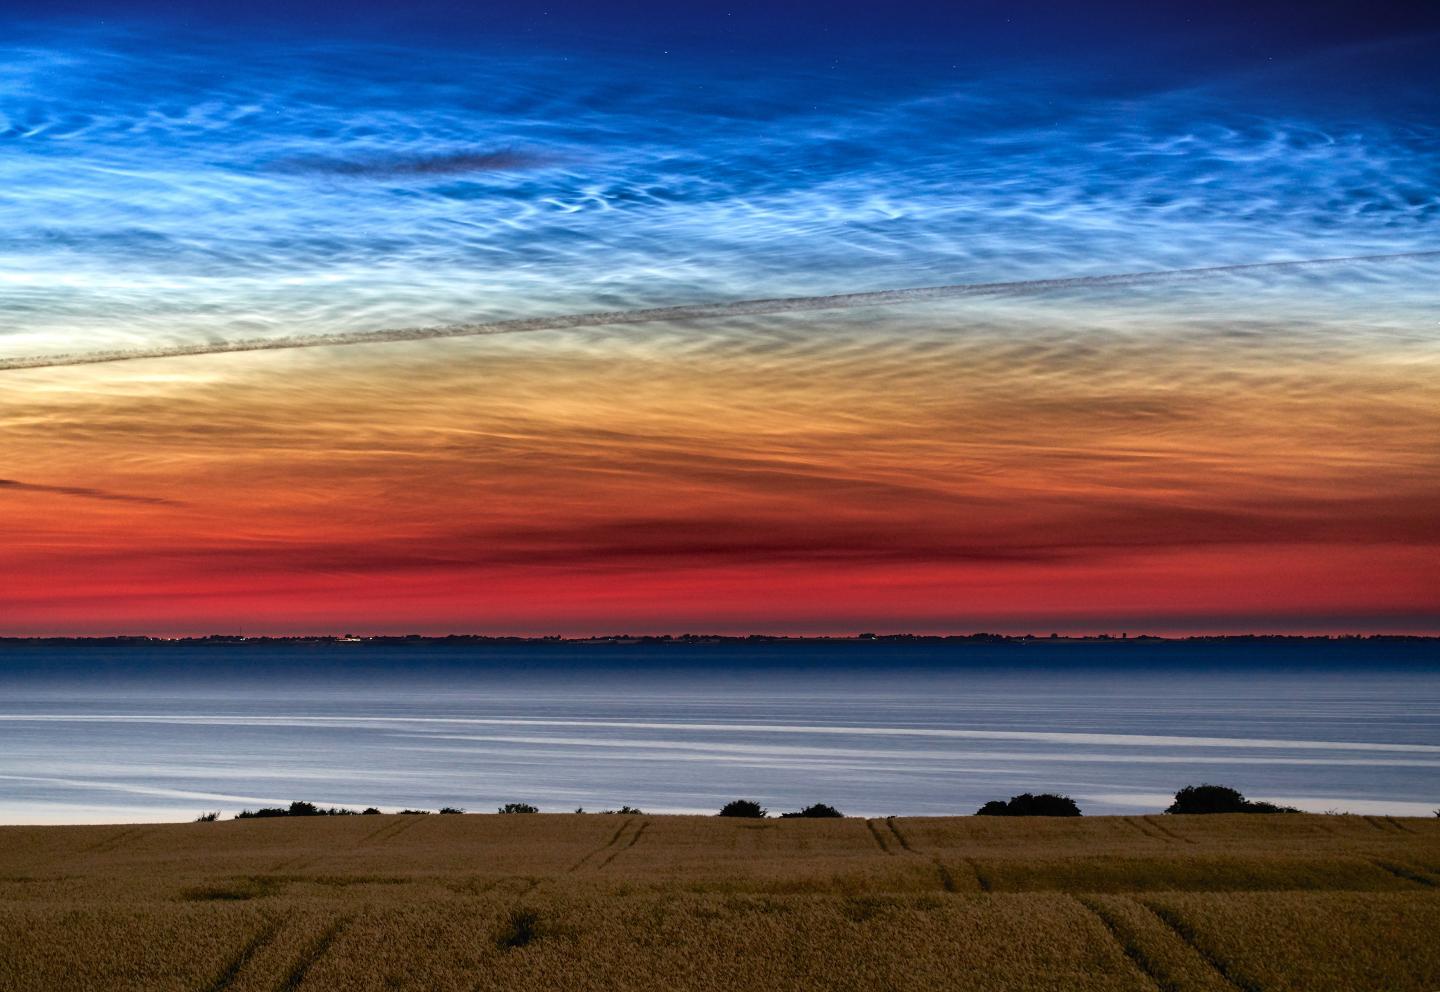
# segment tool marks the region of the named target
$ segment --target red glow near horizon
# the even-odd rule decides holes
[[[669,343],[602,337],[575,343],[499,341],[255,356],[8,374],[0,384],[10,424],[0,442],[5,480],[0,486],[0,634],[406,633],[589,634],[617,633],[1096,632],[1440,632],[1440,520],[1435,501],[1440,464],[1419,437],[1440,437],[1440,409],[1421,367],[1356,358],[1320,372],[1297,364],[1281,336],[1266,360],[1220,374],[1225,356],[1209,348],[1116,343],[1048,370],[1015,363],[1006,339],[956,337],[911,340],[852,365],[847,338],[808,353],[688,353]]]

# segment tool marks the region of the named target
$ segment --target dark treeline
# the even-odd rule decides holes
[[[1247,799],[1237,790],[1225,786],[1202,784],[1182,787],[1175,795],[1174,802],[1163,812],[1180,815],[1236,813],[1299,813],[1298,809]],[[1022,793],[1007,800],[991,800],[975,812],[977,816],[1041,817],[1078,817],[1083,813],[1074,799],[1064,795]],[[282,817],[377,815],[382,811],[372,806],[359,811],[338,807],[323,808],[309,802],[295,801],[287,807],[273,807],[240,811],[234,819],[256,819]],[[753,799],[738,799],[725,804],[716,815],[723,817],[762,819],[770,817],[770,811]],[[816,803],[796,811],[779,813],[779,818],[840,818],[846,815],[830,804]],[[539,808],[529,803],[511,802],[497,808],[497,814],[507,815],[540,813]],[[641,809],[626,805],[617,810],[602,810],[599,815],[644,815]],[[466,813],[464,807],[446,806],[437,811],[442,815]],[[219,811],[202,813],[196,822],[212,822],[219,819]],[[426,815],[430,810],[402,809],[399,815]],[[577,808],[573,813],[586,814],[585,808]]]
[[[341,634],[276,635],[217,634],[175,637],[139,635],[47,636],[0,636],[0,644],[51,645],[193,645],[361,643],[387,645],[424,644],[537,644],[541,645],[613,643],[635,644],[698,643],[763,643],[820,644],[854,642],[984,643],[1077,642],[1197,643],[1316,642],[1435,642],[1440,636],[1412,634],[1207,634],[1172,637],[1142,633],[1138,634],[1009,634],[982,632],[946,634],[886,633],[865,632],[853,635],[714,634],[710,633],[654,634],[609,634],[577,637],[464,634],[430,635],[363,635]]]
[[[1070,797],[1051,794],[1034,795],[1029,792],[1012,797],[1009,801],[995,800],[987,802],[977,811],[976,815],[987,816],[1063,816],[1074,817],[1082,815],[1080,808]]]

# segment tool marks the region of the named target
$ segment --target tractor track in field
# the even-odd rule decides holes
[[[627,818],[606,843],[588,853],[567,870],[571,873],[576,872],[594,858],[603,854],[615,845],[624,833],[634,822],[634,818]]]
[[[602,861],[596,870],[602,870],[615,860],[618,856],[634,847],[651,825],[651,821],[644,821],[630,838],[627,843],[613,850],[611,854]]]

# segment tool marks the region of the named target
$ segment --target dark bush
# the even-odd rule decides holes
[[[1299,809],[1292,807],[1286,807],[1262,801],[1248,801],[1245,812],[1252,813],[1300,813]]]
[[[1294,813],[1299,811],[1290,807],[1283,807],[1270,803],[1247,800],[1239,791],[1232,788],[1209,784],[1204,784],[1197,786],[1187,786],[1175,793],[1175,801],[1165,812],[1171,814],[1267,813]]]
[[[404,809],[399,811],[400,815],[427,815],[431,812],[429,810],[411,809]]]
[[[1068,797],[1052,794],[1036,794],[1025,793],[1013,797],[1007,802],[997,800],[988,802],[978,810],[976,815],[997,816],[1032,816],[1071,817],[1083,815],[1076,803]]]
[[[220,814],[219,811],[211,811],[202,813],[196,818],[195,822],[214,822],[218,820]]]
[[[608,815],[643,815],[643,810],[626,805],[617,810],[604,810],[601,814]]]
[[[538,808],[532,805],[525,803],[516,803],[512,802],[500,807],[497,812],[501,814],[533,814],[539,812]]]
[[[1010,816],[1058,816],[1065,817],[1082,815],[1080,808],[1070,797],[1052,794],[1033,795],[1028,793],[1013,797],[1009,802]]]
[[[780,813],[781,818],[841,818],[844,814],[828,804],[817,803],[795,812]]]
[[[442,815],[452,815],[465,813],[465,808],[445,806],[438,811]]]
[[[237,814],[236,819],[255,818],[325,816],[357,815],[355,810],[334,807],[322,809],[312,803],[301,801],[295,801],[287,808],[261,808],[254,811],[244,810]]]
[[[768,817],[768,811],[756,802],[749,800],[735,800],[728,803],[720,810],[718,815],[724,817],[763,818]]]
[[[382,813],[377,807],[368,807],[362,811],[362,815],[378,815]]]
[[[510,950],[524,947],[541,936],[541,922],[537,912],[527,908],[516,908],[511,910],[496,937],[495,944],[502,950]]]

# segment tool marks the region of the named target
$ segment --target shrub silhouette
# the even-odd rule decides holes
[[[796,812],[789,812],[780,814],[781,818],[841,818],[844,814],[828,804],[817,803]]]
[[[977,811],[976,815],[995,816],[1032,816],[1073,817],[1082,815],[1076,803],[1070,797],[1051,794],[1043,794],[1037,795],[1025,793],[1012,797],[1008,802],[996,800],[988,802]]]
[[[399,811],[400,815],[427,815],[431,812],[429,810],[411,809],[403,809]]]
[[[1248,801],[1246,812],[1253,813],[1300,813],[1299,808],[1283,806],[1262,801]]]
[[[617,810],[603,810],[601,814],[608,815],[643,815],[643,810],[626,805]]]
[[[443,815],[449,815],[462,814],[465,812],[465,808],[445,806],[440,809],[439,813]]]
[[[1239,791],[1232,788],[1210,784],[1204,784],[1197,786],[1187,786],[1176,792],[1174,803],[1164,811],[1169,814],[1265,813],[1294,813],[1299,811],[1290,807],[1282,807],[1271,803],[1247,800]]]
[[[214,822],[218,820],[219,816],[219,811],[207,811],[197,816],[194,822]]]
[[[752,800],[735,800],[728,803],[720,810],[718,815],[724,817],[763,818],[768,817],[768,811]]]
[[[362,815],[379,815],[381,812],[377,807],[368,807],[362,811]]]
[[[358,815],[355,810],[333,807],[323,809],[310,802],[295,801],[285,808],[275,807],[261,808],[254,811],[244,810],[236,815],[235,819],[258,818],[291,817],[326,816]]]
[[[539,812],[538,808],[532,805],[525,803],[517,803],[513,802],[505,804],[496,811],[500,814],[531,814]]]

